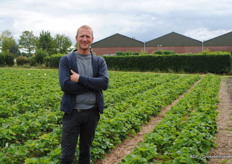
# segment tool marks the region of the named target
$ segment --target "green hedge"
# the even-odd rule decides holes
[[[147,71],[166,72],[170,72],[201,73],[206,73],[227,74],[231,74],[231,69],[232,55],[202,55],[186,54],[183,55],[173,55],[169,56],[159,55],[151,55],[129,56],[106,56],[104,57],[106,61],[108,68],[112,70],[116,70],[137,71]]]
[[[14,64],[14,55],[12,54],[6,54],[0,53],[0,66],[13,66]]]
[[[56,55],[52,55],[51,57],[48,58],[48,56],[45,60],[46,65],[52,68],[58,68],[59,67],[59,63],[62,56],[64,56],[64,54],[54,54]]]

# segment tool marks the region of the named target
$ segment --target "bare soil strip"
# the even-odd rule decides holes
[[[163,109],[162,110],[159,114],[160,115],[155,116],[150,119],[149,123],[141,127],[141,131],[136,134],[138,135],[134,136],[131,136],[127,139],[125,140],[121,143],[117,145],[116,146],[113,150],[111,150],[110,154],[106,154],[104,159],[100,159],[95,162],[94,164],[115,164],[120,162],[126,155],[130,154],[133,150],[138,144],[138,143],[143,141],[144,137],[145,134],[149,133],[153,130],[155,125],[159,123],[165,115],[171,108],[173,106],[179,102],[181,98],[182,98],[194,88],[200,81],[199,79],[188,91],[187,91],[177,99],[171,104]]]
[[[219,98],[220,102],[218,108],[219,113],[218,116],[218,132],[216,136],[216,140],[215,141],[217,145],[217,147],[212,149],[210,154],[209,155],[209,160],[206,164],[232,164],[232,79],[231,77],[229,81],[227,81],[226,82],[224,78],[221,82],[221,86],[219,94]]]

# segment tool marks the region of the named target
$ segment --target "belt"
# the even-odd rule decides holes
[[[96,107],[92,107],[94,108],[86,109],[74,109],[74,111],[81,112],[86,112],[93,111],[97,111],[99,109]]]

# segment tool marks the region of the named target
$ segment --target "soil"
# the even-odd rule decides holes
[[[215,142],[217,146],[211,150],[211,152],[205,157],[208,157],[208,161],[207,164],[232,164],[232,77],[223,77],[221,83],[219,94],[219,98],[220,102],[218,106],[218,118],[217,122],[218,126],[218,132],[216,135]],[[146,133],[150,133],[154,128],[155,125],[160,122],[163,117],[164,117],[166,112],[170,110],[172,106],[173,106],[193,88],[200,82],[198,81],[185,93],[182,95],[170,105],[163,109],[158,116],[155,116],[151,118],[150,122],[142,127],[140,132],[135,136],[131,136],[115,147],[110,153],[105,155],[104,159],[100,159],[94,162],[94,164],[114,164],[118,163],[127,155],[131,153],[138,143],[143,141],[143,137]]]
[[[219,98],[220,102],[218,108],[219,113],[218,116],[218,133],[217,133],[215,141],[217,145],[216,147],[212,149],[209,155],[209,160],[206,164],[232,164],[232,77],[228,78],[227,76],[227,78],[223,78],[221,82],[221,88],[219,94]]]

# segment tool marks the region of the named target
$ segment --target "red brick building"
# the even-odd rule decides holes
[[[138,52],[142,52],[140,51],[144,50],[144,43],[142,42],[117,33],[111,36],[96,42],[95,42],[91,45],[93,52],[94,52],[98,55],[111,55],[115,54],[120,51],[123,52],[129,51]]]
[[[232,52],[232,32],[230,32],[225,34],[224,34],[220,36],[213,38],[204,42],[203,41],[203,45],[204,49],[207,49],[211,51],[228,51]]]
[[[147,48],[145,48],[148,53],[152,53],[153,51],[162,50],[168,50],[173,51],[177,53],[194,53],[201,52],[202,50],[202,42],[185,36],[174,32],[168,34],[152,40],[145,43],[146,47]]]
[[[145,51],[148,53],[152,53],[153,51],[164,50],[168,50],[173,51],[177,53],[197,53],[207,49],[211,51],[228,51],[232,52],[232,32],[222,35],[206,41],[202,42],[197,40],[174,32],[167,34],[158,38],[152,40],[145,43],[123,35],[119,34],[118,33],[101,40],[93,43],[92,46],[93,51],[98,55],[112,55],[119,51],[125,52],[128,51],[138,52]]]

